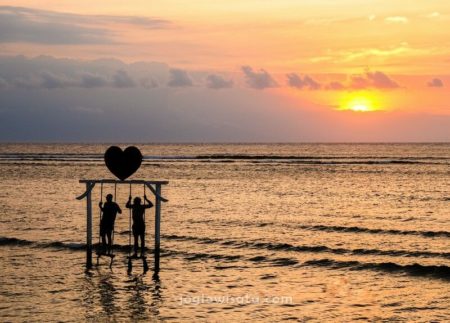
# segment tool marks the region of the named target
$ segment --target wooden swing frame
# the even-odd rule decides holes
[[[170,182],[163,180],[156,181],[154,180],[149,181],[147,180],[123,180],[125,181],[110,179],[83,179],[78,182],[86,185],[86,191],[75,199],[81,200],[86,198],[87,215],[86,220],[86,268],[88,269],[92,268],[92,253],[93,249],[92,240],[92,202],[91,193],[96,184],[113,184],[117,185],[124,184],[130,185],[137,184],[144,185],[149,188],[155,197],[155,225],[154,248],[154,274],[157,275],[160,270],[160,235],[161,213],[161,202],[165,202],[169,201],[161,196],[162,186],[167,184]]]

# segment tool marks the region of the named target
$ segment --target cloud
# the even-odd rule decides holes
[[[444,86],[444,84],[442,80],[437,78],[432,79],[431,81],[427,82],[427,86],[430,87],[440,88]]]
[[[8,82],[4,79],[0,77],[0,89],[6,89],[8,86]]]
[[[190,87],[195,85],[191,74],[182,69],[171,68],[166,64],[154,62],[140,62],[128,64],[116,59],[101,59],[90,61],[71,59],[59,59],[49,56],[41,56],[33,58],[27,58],[23,56],[0,56],[0,90],[15,89],[44,89],[53,90],[69,88],[97,89],[104,88],[116,88],[120,89],[135,88],[153,89],[164,83],[171,87]],[[400,88],[399,84],[381,71],[369,71],[363,74],[348,76],[347,81],[335,80],[327,83],[319,81],[308,75],[299,75],[295,73],[287,74],[287,85],[298,89],[309,90],[355,90],[375,88],[380,89],[391,89]],[[249,66],[242,67],[247,84],[252,88],[261,89],[278,86],[276,82],[268,72],[264,70],[255,71]],[[233,80],[214,73],[206,74],[200,72],[192,75],[205,79],[204,87],[212,89],[232,88],[234,84]]]
[[[342,84],[342,83],[335,81],[333,81],[329,83],[323,87],[327,90],[335,90],[333,91],[343,90],[345,89],[345,85]]]
[[[290,87],[294,87],[298,89],[321,90],[339,91],[342,90],[357,90],[373,88],[374,89],[393,89],[401,87],[397,83],[384,73],[379,71],[371,72],[369,71],[362,75],[353,75],[349,77],[347,82],[331,81],[331,82],[322,84],[311,77],[307,75],[302,77],[294,73],[287,74],[288,84]]]
[[[127,88],[136,86],[136,84],[134,80],[130,77],[126,71],[122,70],[119,70],[114,74],[112,82],[115,87],[120,88]]]
[[[101,15],[84,15],[42,10],[30,8],[7,6],[0,6],[0,43],[10,43],[23,42],[49,44],[53,45],[60,44],[102,44],[115,43],[114,39],[115,33],[108,29],[111,25],[118,24],[120,25],[125,24],[154,29],[167,28],[171,25],[167,20],[145,17]]]
[[[288,80],[288,84],[290,87],[294,87],[298,89],[300,89],[319,90],[321,88],[321,84],[320,84],[309,76],[305,75],[302,79],[302,77],[294,73],[291,73],[286,75]]]
[[[49,44],[106,44],[112,42],[112,33],[105,29],[94,27],[87,27],[70,23],[56,22],[55,19],[40,19],[29,15],[21,10],[10,10],[9,7],[0,7],[0,43],[10,43],[23,42]]]
[[[392,89],[399,88],[398,82],[397,83],[384,73],[380,71],[376,71],[374,72],[368,72],[364,75],[357,75],[351,76],[351,80],[347,88],[356,90],[361,89],[373,88],[378,89]]]
[[[140,80],[140,85],[145,88],[150,89],[158,87],[158,82],[152,78],[150,77],[145,77]]]
[[[61,74],[56,74],[52,72],[48,71],[41,71],[41,72],[28,75],[24,76],[14,76],[13,78],[9,78],[5,75],[2,79],[4,83],[4,86],[0,87],[0,89],[50,89],[60,89],[69,87],[73,86],[77,86],[77,80],[69,78],[68,76]]]
[[[154,62],[148,63],[142,62],[138,63],[126,64],[119,60],[109,59],[103,59],[91,61],[87,61],[71,59],[60,59],[49,56],[41,56],[33,58],[27,58],[23,56],[0,56],[0,81],[0,89],[18,89],[22,88],[31,89],[60,89],[74,87],[89,89],[102,88],[128,88],[132,87],[153,88],[158,86],[157,79],[167,79],[168,69],[168,65]]]
[[[118,24],[125,24],[137,26],[142,27],[149,29],[164,29],[171,28],[172,24],[170,21],[163,19],[147,17],[137,16],[122,16],[100,15],[93,15],[91,16],[84,16],[87,22],[97,21],[104,22],[105,24],[109,23]],[[77,14],[75,18],[80,18]]]
[[[108,80],[103,76],[86,72],[81,74],[80,79],[80,86],[86,88],[91,88],[104,87],[108,85]]]
[[[179,69],[171,69],[169,70],[170,76],[169,82],[166,84],[171,87],[188,87],[193,86],[193,82],[189,75],[185,70]]]
[[[50,89],[63,88],[68,87],[74,84],[74,81],[62,75],[57,75],[50,72],[45,71],[41,73],[40,74],[41,82],[41,86],[44,88]]]
[[[211,89],[216,89],[231,88],[233,85],[233,80],[227,80],[222,77],[222,76],[214,74],[211,74],[207,76],[206,81],[206,86]]]
[[[386,17],[385,20],[386,23],[396,23],[405,24],[409,22],[409,19],[407,17],[401,16],[393,16],[389,17]]]
[[[442,15],[438,12],[433,12],[429,14],[425,17],[430,18],[438,18]]]
[[[134,25],[157,29],[162,28],[168,28],[173,24],[170,21],[163,19],[151,17],[118,15],[89,15],[77,14],[53,11],[43,10],[31,8],[12,6],[0,6],[0,12],[8,13],[12,15],[20,16],[29,18],[31,20],[36,20],[63,23],[90,24],[94,25],[103,24],[123,24]]]
[[[60,89],[72,87],[91,88],[109,87],[124,88],[135,87],[136,83],[125,71],[119,70],[113,76],[111,80],[105,78],[107,77],[85,72],[83,73],[70,76],[68,75],[58,74],[48,71],[43,71],[37,74],[31,74],[27,76],[23,76],[12,79],[10,82],[4,81],[10,87],[31,89]]]
[[[366,77],[358,75],[355,75],[350,77],[351,78],[350,85],[346,88],[354,89],[359,90],[357,89],[362,89],[369,88],[370,86],[369,82]]]
[[[366,75],[367,79],[369,80],[370,86],[375,88],[382,89],[388,89],[397,88],[400,86],[399,85],[385,74],[384,73],[379,71],[374,71],[376,72],[367,72]]]
[[[103,76],[85,72],[79,74],[71,75],[58,74],[48,71],[43,71],[39,73],[34,73],[27,76],[17,77],[9,82],[5,81],[8,86],[13,87],[31,89],[60,89],[72,87],[91,88],[110,87],[123,88],[127,88],[136,86],[136,82],[125,71],[119,70],[113,76],[111,80],[110,80]]]
[[[245,75],[246,77],[247,84],[252,88],[257,89],[261,89],[277,87],[279,85],[278,84],[272,77],[268,72],[261,68],[259,72],[254,71],[250,66],[242,66],[241,69]]]

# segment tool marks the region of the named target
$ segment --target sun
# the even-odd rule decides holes
[[[338,110],[346,111],[361,112],[371,112],[380,110],[377,97],[373,93],[367,92],[363,92],[359,93],[349,93],[340,99],[340,105]]]
[[[367,112],[372,110],[366,105],[362,104],[356,104],[354,105],[349,107],[349,111],[350,110],[357,112]]]

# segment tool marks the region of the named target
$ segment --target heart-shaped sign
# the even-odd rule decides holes
[[[108,169],[118,178],[123,181],[134,173],[138,170],[141,164],[143,158],[141,153],[139,149],[133,146],[127,147],[123,152],[121,148],[115,146],[111,146],[106,150],[104,157],[105,163]]]

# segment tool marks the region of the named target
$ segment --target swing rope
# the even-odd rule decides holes
[[[113,227],[111,239],[111,248],[110,253],[113,254],[114,254],[114,243],[115,229],[113,225]],[[117,183],[115,183],[114,186],[114,203],[116,202],[117,188]]]
[[[98,252],[101,252],[101,226],[103,211],[102,212],[103,205],[102,203],[102,208],[100,208],[99,215],[99,227],[98,244]],[[100,193],[101,199],[100,197],[100,202],[103,203],[103,183],[101,183]]]
[[[128,256],[132,255],[131,254],[131,226],[132,210],[133,209],[129,208],[129,235]],[[131,197],[132,191],[132,185],[130,182],[129,191],[129,197]],[[130,200],[129,201],[130,203]]]
[[[144,183],[143,187],[144,189],[143,204],[144,208],[143,209],[143,215],[144,227],[146,222],[145,220],[145,216],[146,216],[145,212],[146,194],[146,186]],[[141,241],[141,253],[144,257],[145,253],[145,246],[146,234],[146,230],[144,230],[144,236],[143,240],[144,244],[143,246]]]

